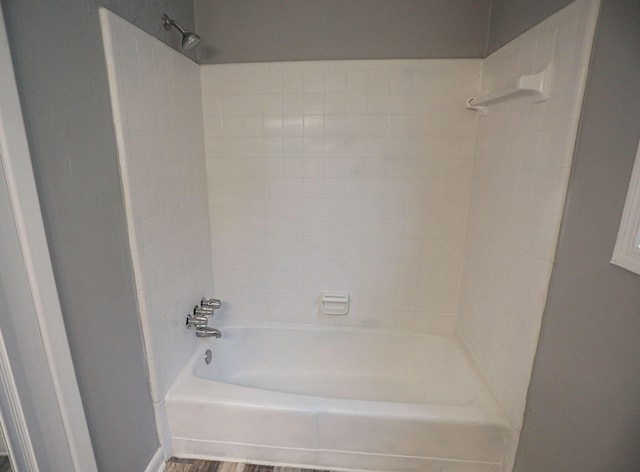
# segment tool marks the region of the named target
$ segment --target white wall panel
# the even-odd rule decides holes
[[[211,260],[199,66],[181,54],[111,13],[105,12],[107,23],[107,59],[120,166],[141,320],[149,366],[153,401],[156,407],[156,419],[161,437],[165,432],[163,399],[169,387],[192,353],[197,343],[194,332],[185,328],[185,316],[202,297],[213,295]]]
[[[452,332],[455,323],[476,128],[475,112],[463,108],[465,97],[479,91],[480,60],[399,60],[395,61],[339,61],[202,66],[202,81],[214,272],[218,295],[227,302],[221,316],[228,322],[251,321],[312,324],[321,323],[400,329]],[[351,311],[346,317],[325,316],[319,312],[318,294],[324,290],[348,291],[351,295]]]
[[[487,115],[480,118],[472,185],[459,318],[456,330],[500,403],[509,414],[513,437],[506,464],[512,462],[522,421],[527,393],[561,221],[598,8],[597,1],[580,0],[567,7],[492,54],[483,61],[482,90],[489,91],[510,87],[521,75],[537,73],[551,62],[550,98],[537,104],[531,98],[515,97],[489,106]]]

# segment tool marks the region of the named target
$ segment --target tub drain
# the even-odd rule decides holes
[[[212,360],[212,352],[209,348],[205,351],[204,358],[206,364],[210,364]]]

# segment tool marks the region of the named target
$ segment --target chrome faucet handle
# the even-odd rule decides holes
[[[213,316],[213,313],[214,309],[210,307],[204,306],[198,307],[200,306],[194,306],[193,313],[194,316]]]
[[[189,314],[187,314],[185,324],[188,329],[192,328],[196,328],[205,327],[207,324],[207,319],[206,317],[202,317],[196,316]]]
[[[222,308],[221,307],[221,301],[218,299],[213,298],[209,299],[207,299],[203,297],[201,300],[201,307],[207,307],[213,309],[213,310]]]

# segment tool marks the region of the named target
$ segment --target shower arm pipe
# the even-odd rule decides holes
[[[167,15],[163,13],[162,18],[163,25],[165,29],[165,30],[169,30],[172,25],[174,27],[183,35],[187,34],[187,32],[184,27],[183,27],[176,21],[172,19]]]
[[[487,113],[486,105],[516,96],[527,95],[533,96],[536,102],[545,101],[549,96],[549,86],[552,64],[548,63],[540,73],[525,75],[520,76],[514,86],[489,92],[484,95],[467,99],[467,108],[478,111],[483,115]]]

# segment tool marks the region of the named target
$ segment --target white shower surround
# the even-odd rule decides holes
[[[355,326],[451,333],[454,329],[461,273],[476,128],[476,114],[462,105],[467,97],[479,92],[481,60],[374,60],[212,65],[201,66],[214,275],[217,295],[227,302],[218,316],[225,322],[264,322]],[[325,289],[351,293],[350,314],[344,318],[320,313],[319,294]]]
[[[558,234],[599,1],[578,0],[484,60],[356,61],[199,66],[112,14],[101,12],[139,307],[159,431],[165,454],[171,454],[163,400],[167,390],[198,344],[182,323],[185,312],[202,294],[212,294],[211,247],[218,295],[227,302],[219,320],[228,323],[323,324],[448,333],[455,330],[508,416],[512,433],[502,469],[511,470]],[[482,69],[482,90],[509,87],[518,75],[530,73],[553,61],[551,98],[541,104],[524,97],[491,105],[487,116],[480,118],[462,107],[467,96],[478,95]],[[324,289],[350,290],[355,304],[348,317],[330,318],[317,313],[317,294]],[[201,106],[206,127],[202,134]],[[208,245],[210,220],[212,247]]]
[[[184,328],[185,316],[203,296],[213,294],[210,244],[202,120],[199,65],[104,8],[100,12],[107,60],[120,168],[140,318],[149,370],[151,391],[159,436],[165,453],[170,453],[165,415],[164,398],[170,385],[191,356],[197,344],[194,334]]]
[[[538,72],[551,62],[550,97],[540,104],[526,98],[506,100],[489,106],[487,115],[479,119],[460,302],[456,331],[511,421],[512,437],[505,457],[505,470],[511,470],[522,423],[526,399],[559,233],[599,5],[598,0],[578,0],[547,19],[483,60],[482,90],[493,90],[511,87],[519,76]]]

